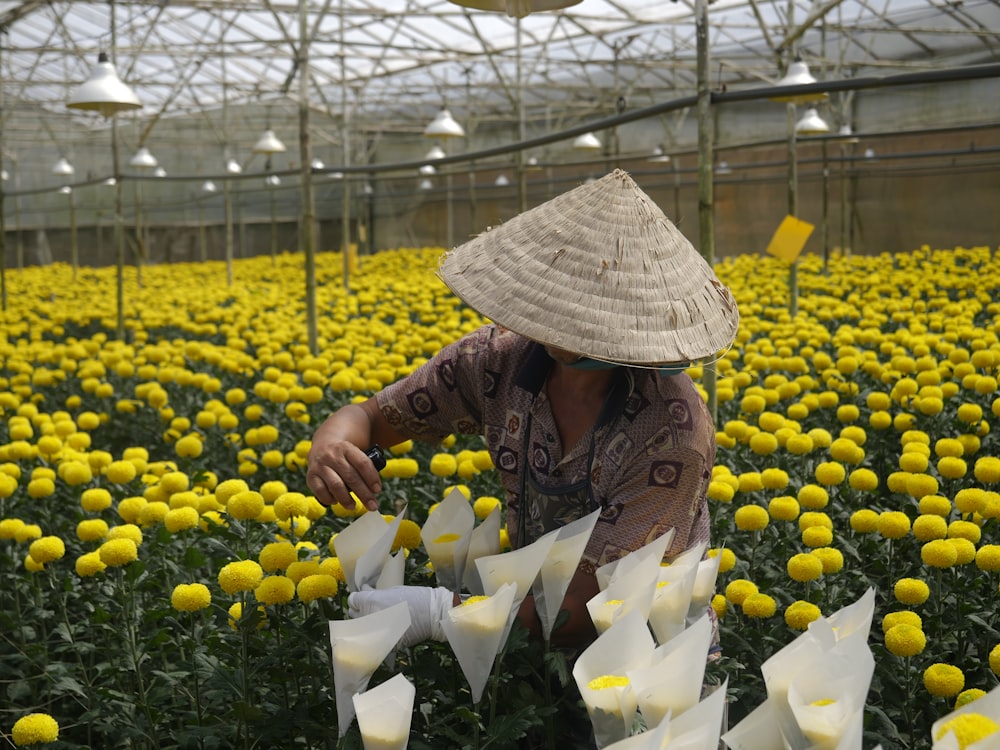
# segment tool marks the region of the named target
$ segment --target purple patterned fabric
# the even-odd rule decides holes
[[[650,369],[622,368],[619,412],[593,433],[593,461],[590,465],[591,434],[586,435],[564,456],[543,384],[551,362],[543,347],[489,324],[449,345],[411,375],[383,389],[375,396],[382,413],[400,433],[434,443],[452,433],[483,434],[507,495],[507,529],[516,549],[523,464],[526,456],[538,485],[554,487],[569,485],[584,479],[588,470],[595,497],[604,508],[580,564],[589,572],[642,546],[674,527],[676,531],[668,556],[676,555],[696,542],[708,541],[709,523],[706,492],[716,451],[714,426],[700,393],[686,374],[665,377]]]

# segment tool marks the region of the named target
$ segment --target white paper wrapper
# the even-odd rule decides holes
[[[679,716],[667,718],[664,722],[668,727],[669,742],[663,746],[663,750],[718,750],[725,708],[728,680],[702,700]]]
[[[676,719],[697,704],[700,698],[707,657],[712,635],[711,625],[707,614],[666,645],[655,648],[651,664],[627,673],[637,700],[639,710],[648,726],[656,726],[669,715]]]
[[[383,565],[390,552],[400,520],[399,515],[392,524],[386,522],[385,518],[378,513],[368,512],[357,518],[334,538],[333,542],[336,555],[340,561],[348,588],[352,592],[360,590],[363,585],[374,586]]]
[[[375,585],[375,589],[383,589],[404,585],[405,564],[406,556],[404,551],[401,549],[394,555],[390,555],[382,568]]]
[[[716,582],[721,561],[721,555],[702,560],[698,564],[698,569],[692,591],[689,613],[699,616],[704,609],[709,606],[716,589]]]
[[[415,691],[414,686],[401,674],[397,674],[385,682],[363,693],[357,693],[352,697],[361,733],[364,750],[405,750],[408,744]]]
[[[485,593],[478,569],[475,563],[478,558],[500,554],[500,543],[501,515],[500,506],[496,506],[490,513],[471,533],[464,568],[463,585],[466,591],[474,595],[481,595]]]
[[[790,750],[782,736],[773,705],[770,700],[766,700],[731,729],[722,735],[722,741],[732,750]]]
[[[516,583],[516,591],[512,607],[510,619],[500,641],[505,642],[521,603],[531,588],[538,575],[540,568],[556,538],[554,534],[546,534],[530,544],[519,549],[477,559],[476,564],[485,594],[492,596],[505,583]]]
[[[470,686],[473,702],[478,704],[502,643],[502,638],[507,629],[517,589],[516,583],[505,583],[487,599],[451,608],[440,624]]]
[[[589,687],[592,680],[605,676],[625,676],[630,670],[640,668],[650,662],[655,646],[645,619],[635,609],[619,619],[580,654],[573,669],[573,676],[589,713],[598,749],[627,737],[638,705],[632,689],[610,688],[595,690]]]
[[[600,509],[549,533],[556,537],[542,564],[533,586],[533,592],[536,608],[541,624],[544,639],[549,640],[570,583],[577,569],[600,513]]]
[[[791,684],[788,694],[789,705],[799,727],[810,746],[816,750],[853,750],[861,748],[864,704],[867,696],[868,680],[849,675],[832,681],[825,675],[803,674]]]
[[[411,620],[408,606],[404,601],[390,607],[359,618],[334,621],[329,621],[329,626],[338,720],[339,736],[344,736],[354,717],[353,694],[364,691],[374,671],[392,650],[409,627]]]
[[[607,745],[603,750],[663,750],[669,740],[669,721],[664,721],[659,726],[649,728],[645,731]]]
[[[688,564],[676,563],[666,566],[661,566],[656,587],[654,591],[649,614],[649,622],[658,643],[665,644],[685,630],[689,613],[695,579],[698,571],[698,562]]]
[[[634,610],[640,614],[644,623],[648,620],[658,580],[661,559],[646,546],[644,554],[630,553],[620,560],[606,587],[587,602],[587,608],[598,634],[605,632],[613,623],[626,614]]]
[[[471,505],[461,491],[454,489],[449,494],[428,517],[421,530],[421,540],[433,566],[438,585],[457,593],[461,591],[465,564],[475,521],[475,515]]]
[[[615,580],[628,577],[635,568],[652,558],[657,566],[661,565],[665,554],[675,535],[676,529],[672,528],[667,532],[653,540],[642,547],[633,551],[618,559],[601,566],[594,572],[600,589],[605,589],[612,584]]]
[[[932,750],[959,750],[959,745],[953,733],[948,731],[942,733],[943,727],[950,721],[963,714],[977,714],[988,718],[1000,725],[1000,687],[995,687],[985,695],[961,707],[942,717],[933,723],[931,731]],[[969,745],[965,750],[1000,750],[1000,731]]]

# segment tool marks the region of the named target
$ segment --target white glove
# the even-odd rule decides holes
[[[400,640],[401,646],[410,647],[429,639],[442,642],[447,639],[440,624],[448,610],[452,608],[454,600],[452,591],[442,587],[396,586],[391,588],[364,590],[351,593],[348,598],[348,616],[353,619],[385,609],[400,602],[406,602],[410,611],[411,624]]]

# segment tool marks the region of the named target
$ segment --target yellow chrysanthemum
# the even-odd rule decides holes
[[[263,578],[254,590],[255,598],[263,605],[279,605],[288,603],[294,598],[296,590],[295,584],[288,576],[278,575],[271,575]]]
[[[228,595],[243,591],[253,591],[260,583],[263,577],[263,570],[258,562],[250,560],[229,562],[219,571],[218,580],[221,587]]]
[[[741,607],[744,615],[750,618],[757,619],[764,619],[773,616],[776,611],[776,602],[773,597],[763,593],[758,592],[748,595],[742,602]]]
[[[878,527],[878,531],[880,535],[888,539],[901,539],[910,532],[911,524],[909,517],[901,511],[884,511],[879,514]]]
[[[795,581],[800,582],[806,582],[818,579],[823,574],[823,564],[821,559],[809,553],[799,553],[792,556],[789,560],[786,567],[788,575]]]
[[[263,570],[268,573],[286,569],[289,565],[297,560],[298,555],[296,547],[289,541],[279,541],[266,544],[257,556]]]
[[[955,666],[943,663],[934,663],[925,669],[923,676],[923,684],[930,694],[937,697],[949,698],[958,694],[964,688],[965,680],[962,670]]]
[[[302,601],[307,603],[322,598],[330,598],[336,595],[339,587],[338,581],[335,577],[322,573],[305,576],[298,582],[296,589],[298,598]]]
[[[62,558],[65,554],[65,545],[61,538],[52,535],[39,538],[32,542],[29,547],[29,554],[33,560],[42,565]]]
[[[901,657],[912,657],[922,652],[926,646],[926,636],[921,629],[905,623],[893,626],[885,634],[885,646],[893,655]]]
[[[130,563],[138,558],[138,548],[135,542],[130,538],[116,538],[104,542],[98,550],[101,562],[110,567],[119,567]]]
[[[211,593],[206,585],[198,583],[180,584],[174,587],[171,597],[171,606],[178,611],[192,612],[207,608],[211,603]]]
[[[731,603],[738,606],[742,604],[745,599],[752,594],[757,593],[759,590],[756,584],[746,579],[735,579],[727,584],[725,591],[725,597]]]
[[[734,515],[734,521],[737,528],[743,531],[760,531],[767,527],[770,520],[767,510],[760,506],[754,505],[746,505],[738,508]]]
[[[768,504],[768,512],[772,519],[779,521],[793,521],[798,518],[800,510],[799,502],[793,497],[789,496],[780,496],[771,499]]]
[[[883,617],[882,624],[882,628],[883,634],[896,625],[905,624],[922,629],[922,619],[920,615],[910,610],[902,610],[888,613]]]
[[[894,595],[900,603],[912,606],[923,604],[929,598],[930,590],[927,583],[919,579],[907,577],[898,580],[895,584],[893,589]]]
[[[59,734],[59,724],[51,715],[44,713],[30,713],[18,719],[14,724],[11,731],[11,738],[16,746],[24,746],[51,743],[57,741]]]
[[[801,600],[797,600],[787,607],[785,611],[784,618],[787,625],[795,630],[804,631],[808,628],[809,624],[823,615],[819,607],[809,602]]]
[[[967,711],[959,714],[941,724],[938,728],[938,733],[935,739],[939,740],[950,734],[954,735],[958,745],[958,750],[963,750],[1000,731],[1000,725],[990,717],[976,712]]]
[[[876,511],[869,509],[861,509],[851,514],[850,523],[852,529],[858,533],[874,533],[878,528],[879,515]]]

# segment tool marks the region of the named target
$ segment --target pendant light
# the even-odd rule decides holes
[[[67,107],[75,109],[98,112],[105,117],[110,117],[122,111],[141,109],[142,105],[135,93],[119,79],[115,70],[106,53],[100,52],[96,66],[88,79],[75,90],[67,102]]]
[[[774,85],[778,87],[799,86],[815,84],[817,81],[810,72],[808,66],[800,57],[796,57],[794,61],[789,65],[785,75]],[[789,102],[799,104],[826,100],[829,96],[827,92],[815,92],[813,93],[773,96],[769,99],[778,102]]]
[[[62,176],[66,177],[75,175],[75,169],[65,157],[60,157],[52,168],[51,173],[56,176]]]
[[[665,151],[662,146],[656,146],[651,154],[646,161],[654,163],[666,163],[670,162],[671,158]]]
[[[154,169],[158,166],[158,162],[146,146],[139,148],[130,160],[129,165],[135,167],[145,169]]]
[[[572,145],[573,149],[583,151],[599,151],[602,147],[601,141],[590,131],[579,136],[574,140]]]
[[[554,11],[578,4],[582,0],[450,0],[455,4],[463,7],[486,11],[505,12],[509,17],[522,18],[534,12]]]
[[[238,162],[234,158],[229,158],[226,163],[225,167],[227,173],[232,174],[239,174],[242,172],[242,168]]]
[[[461,125],[453,118],[450,112],[447,108],[443,108],[425,129],[423,135],[429,137],[448,138],[465,136],[465,132]]]
[[[286,147],[276,136],[273,130],[267,129],[261,137],[255,144],[252,149],[254,153],[266,154],[285,153]]]
[[[211,180],[206,180],[202,186],[202,191],[208,193],[214,193],[217,191],[217,187],[215,183]]]
[[[825,134],[829,132],[829,127],[819,114],[816,108],[808,108],[802,118],[796,123],[795,130],[796,135],[801,136],[813,136]]]

